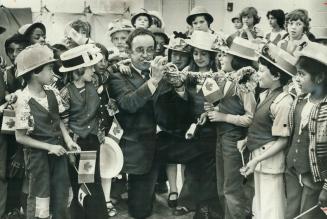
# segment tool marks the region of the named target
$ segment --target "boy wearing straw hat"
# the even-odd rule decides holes
[[[61,54],[60,58],[63,66],[58,70],[72,75],[73,81],[67,84],[61,91],[61,95],[63,99],[66,110],[63,116],[68,120],[68,127],[74,140],[81,146],[82,151],[97,151],[95,166],[94,183],[87,183],[91,196],[84,199],[83,207],[79,206],[78,195],[79,186],[77,180],[77,175],[75,171],[71,171],[73,193],[74,197],[72,204],[72,208],[73,218],[77,218],[100,219],[108,217],[106,203],[101,181],[99,162],[100,144],[104,141],[103,136],[103,132],[99,129],[100,117],[99,113],[100,107],[100,99],[95,86],[92,83],[93,76],[95,71],[94,65],[100,62],[103,58],[99,48],[93,44],[86,44],[71,49]]]
[[[262,52],[259,53],[259,69],[258,73],[259,79],[259,86],[266,90],[260,94],[259,101],[252,123],[248,130],[246,147],[252,152],[251,160],[241,169],[241,173],[245,176],[254,173],[255,192],[254,203],[253,207],[255,218],[276,219],[284,219],[285,203],[284,175],[285,165],[285,151],[290,133],[288,125],[288,114],[290,110],[293,99],[291,95],[283,91],[283,86],[288,83],[292,76],[296,75],[296,69],[294,65],[295,58],[272,43],[263,46]],[[274,190],[273,196],[269,191]],[[240,145],[237,146],[241,150]]]
[[[327,103],[327,49],[320,44],[311,42],[306,44],[303,49],[295,54],[299,57],[296,66],[298,73],[296,79],[303,94],[296,98],[291,108],[290,115],[291,139],[286,161],[286,187],[287,199],[286,218],[291,219],[313,207],[319,204],[320,207],[327,207],[327,165],[327,142],[326,138],[327,134],[327,121],[326,117]],[[315,208],[304,215],[300,219],[318,219],[327,217],[319,208]]]
[[[26,171],[29,187],[27,203],[27,218],[49,218],[52,213],[52,218],[56,218],[60,219],[68,217],[67,213],[69,181],[67,165],[67,161],[65,154],[67,150],[79,149],[79,146],[73,142],[59,116],[64,110],[59,93],[46,87],[50,84],[53,76],[52,67],[54,61],[53,52],[46,46],[36,44],[27,48],[18,55],[16,59],[17,69],[17,77],[22,77],[26,83],[25,89],[17,92],[17,104],[15,108],[16,118],[16,138],[17,142],[25,146],[24,150]]]

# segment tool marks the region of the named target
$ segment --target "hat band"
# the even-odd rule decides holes
[[[74,58],[67,60],[62,61],[62,66],[66,68],[68,68],[80,65],[85,63],[85,61],[82,55],[78,56]],[[93,60],[93,56],[89,54],[88,56],[91,62]]]
[[[255,55],[255,50],[243,46],[238,44],[239,45],[234,45],[234,46],[232,45],[229,51],[231,52],[238,53],[241,55],[247,56],[250,57],[254,57]]]

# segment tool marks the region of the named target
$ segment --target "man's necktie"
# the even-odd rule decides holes
[[[150,78],[150,71],[148,70],[143,70],[142,69],[141,74],[145,80],[149,80]]]

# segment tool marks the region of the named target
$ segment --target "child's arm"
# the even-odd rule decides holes
[[[242,175],[246,176],[249,175],[254,172],[256,165],[260,162],[268,158],[273,156],[282,150],[287,146],[288,141],[288,137],[279,137],[275,143],[273,145],[260,155],[249,161],[246,165],[241,171]]]
[[[79,146],[73,141],[69,134],[63,121],[61,119],[60,122],[60,128],[65,142],[69,151],[73,150],[77,150],[79,151],[81,150]]]
[[[49,151],[48,154],[55,154],[56,156],[60,156],[66,153],[66,151],[63,146],[59,145],[55,145],[46,143],[32,138],[30,136],[26,135],[26,131],[28,130],[22,129],[16,129],[15,133],[16,139],[17,142],[25,146],[32,148],[44,150]]]

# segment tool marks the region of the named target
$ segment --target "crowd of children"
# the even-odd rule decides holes
[[[132,15],[130,20],[119,18],[108,25],[107,35],[113,46],[109,49],[92,39],[89,22],[78,20],[66,24],[64,43],[51,45],[46,41],[46,26],[38,22],[21,26],[14,35],[5,40],[5,51],[11,64],[6,64],[1,57],[0,76],[0,105],[1,121],[7,125],[8,112],[15,113],[14,129],[10,134],[3,123],[0,138],[0,219],[18,218],[89,219],[103,219],[120,215],[115,206],[126,193],[129,213],[132,218],[146,218],[151,215],[156,191],[167,193],[167,179],[169,186],[167,203],[176,217],[194,212],[194,219],[211,218],[240,219],[253,218],[260,219],[327,218],[327,26],[319,31],[311,30],[309,12],[302,8],[286,13],[280,9],[271,10],[265,15],[272,29],[264,34],[260,27],[260,17],[255,7],[247,7],[231,19],[236,31],[231,34],[215,31],[211,26],[215,18],[203,6],[195,6],[184,20],[189,30],[185,32],[175,31],[171,37],[164,32],[165,24],[158,12],[141,9]],[[115,178],[105,178],[102,172],[106,167],[101,154],[108,136],[118,142],[123,155],[124,162],[120,175]],[[179,194],[177,187],[177,164],[182,164],[182,188]],[[93,152],[94,165],[83,161],[82,154]],[[89,174],[89,169],[93,170],[92,180],[81,181],[81,177]],[[6,30],[0,25],[0,34]]]

